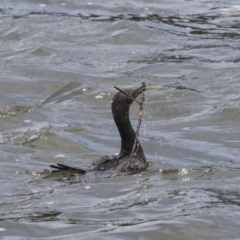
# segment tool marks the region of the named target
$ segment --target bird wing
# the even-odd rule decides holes
[[[91,166],[100,165],[110,160],[110,158],[107,154],[106,156],[104,156],[97,158],[93,160]]]

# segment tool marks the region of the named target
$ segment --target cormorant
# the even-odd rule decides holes
[[[137,139],[135,150],[130,162],[129,161],[134,143],[136,134],[131,124],[129,117],[129,110],[133,100],[139,96],[141,92],[146,90],[145,84],[135,90],[131,89],[126,89],[123,91],[133,97],[132,99],[125,94],[121,92],[116,93],[112,101],[112,112],[114,120],[119,132],[121,139],[121,147],[119,155],[108,155],[95,159],[86,171],[82,169],[77,167],[72,167],[64,164],[50,165],[51,168],[55,168],[51,172],[57,172],[61,170],[72,171],[76,173],[83,174],[87,172],[93,171],[104,172],[125,172],[134,173],[139,172],[147,168],[149,165],[146,160],[142,147]]]

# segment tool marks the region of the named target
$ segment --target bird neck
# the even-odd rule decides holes
[[[114,120],[119,132],[121,139],[121,149],[119,155],[120,156],[130,156],[132,149],[134,145],[136,135],[129,118],[129,110],[130,106],[126,105],[122,104],[124,105],[117,106],[115,109],[113,106],[112,111]],[[137,155],[141,155],[145,158],[142,148],[139,142],[137,140],[136,153]]]

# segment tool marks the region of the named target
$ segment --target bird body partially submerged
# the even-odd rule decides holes
[[[129,117],[129,109],[135,98],[137,98],[146,88],[145,84],[135,90],[129,89],[124,90],[125,94],[122,92],[117,92],[113,98],[112,105],[112,112],[114,120],[119,132],[121,139],[121,147],[119,155],[108,155],[95,159],[86,171],[80,168],[74,167],[69,166],[64,164],[50,165],[54,169],[53,172],[60,171],[60,170],[73,171],[80,174],[84,174],[91,171],[106,172],[127,172],[132,173],[139,172],[147,168],[148,166],[143,150],[139,142],[136,138],[136,134],[131,124]]]

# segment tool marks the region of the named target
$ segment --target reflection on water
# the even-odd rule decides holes
[[[0,66],[1,70],[0,89],[0,187],[1,191],[0,210],[0,239],[31,239],[36,238],[59,239],[116,239],[238,239],[240,162],[239,157],[239,126],[240,120],[239,93],[239,36],[240,6],[238,0],[194,1],[134,1],[128,2],[104,1],[39,1],[4,1],[0,7]],[[52,176],[48,170],[50,164],[63,163],[86,168],[94,158],[107,154],[117,153],[120,147],[119,136],[111,115],[111,100],[116,91],[112,86],[137,87],[143,80],[148,85],[140,138],[147,158],[152,163],[148,170],[136,175],[119,176],[112,178],[90,176],[84,179],[80,176],[63,173]],[[131,112],[132,123],[136,126],[138,108],[133,104]]]

